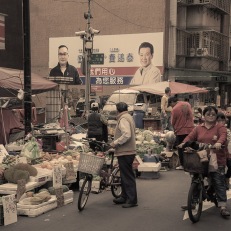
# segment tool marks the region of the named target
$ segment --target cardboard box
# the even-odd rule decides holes
[[[144,163],[143,163],[139,165],[138,166],[138,171],[141,172],[157,172],[159,171],[161,167],[161,163],[159,162],[160,163],[146,162]]]

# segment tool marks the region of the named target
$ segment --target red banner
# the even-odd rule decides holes
[[[0,16],[0,49],[5,49],[5,16],[1,15]]]

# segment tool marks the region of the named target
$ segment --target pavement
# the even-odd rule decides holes
[[[18,216],[18,222],[7,226],[1,226],[0,231],[23,231],[27,230],[40,231],[103,231],[158,231],[185,230],[189,231],[202,230],[216,231],[220,230],[225,231],[230,231],[231,219],[225,219],[220,216],[219,209],[211,205],[206,207],[202,214],[200,221],[194,224],[187,218],[187,214],[181,210],[180,206],[186,203],[188,191],[190,184],[190,176],[181,170],[172,170],[160,173],[160,178],[151,180],[137,178],[138,203],[138,207],[124,209],[120,205],[116,205],[112,203],[113,198],[110,191],[104,191],[98,194],[91,194],[85,209],[80,213],[77,208],[78,191],[74,191],[74,202],[59,208],[53,210],[34,218],[23,216]],[[227,206],[231,211],[230,199]]]

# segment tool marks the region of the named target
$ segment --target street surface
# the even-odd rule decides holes
[[[182,231],[186,230],[189,231],[193,230],[216,231],[220,230],[225,231],[229,231],[231,226],[231,219],[225,219],[220,216],[219,209],[210,204],[205,204],[206,209],[202,214],[201,219],[198,223],[194,224],[188,219],[187,213],[181,210],[180,206],[186,203],[188,190],[190,183],[190,177],[181,170],[173,170],[160,173],[160,178],[152,180],[137,179],[137,184],[139,203],[138,207],[126,209],[122,208],[121,205],[114,205],[112,201],[112,196],[110,191],[105,191],[99,194],[91,194],[85,209],[81,212],[78,212],[77,206],[78,190],[74,194],[74,202],[63,207],[55,209],[44,214],[34,218],[22,216],[18,216],[18,222],[7,226],[1,226],[0,231],[23,231],[27,230],[38,231],[123,231],[167,231],[178,230]],[[231,210],[230,198],[227,206]],[[228,193],[231,198],[231,189]]]

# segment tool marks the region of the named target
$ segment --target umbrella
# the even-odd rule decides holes
[[[129,89],[132,89],[146,92],[158,95],[164,95],[166,87],[168,87],[171,89],[171,93],[174,94],[180,94],[189,93],[193,94],[200,93],[206,93],[209,91],[202,88],[197,87],[192,85],[180,83],[178,82],[171,82],[165,81],[163,82],[155,83],[151,85],[142,85],[129,87]]]
[[[13,69],[5,68],[0,67],[0,97],[13,97],[17,96],[18,90],[24,88],[24,71],[22,70]],[[55,88],[58,84],[55,83],[37,74],[33,73],[31,73],[31,86],[32,94],[36,94],[48,91]]]

